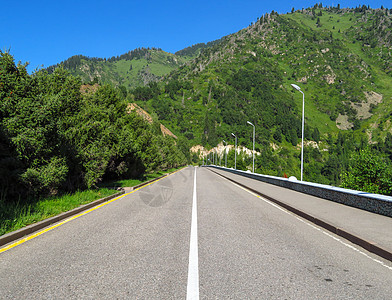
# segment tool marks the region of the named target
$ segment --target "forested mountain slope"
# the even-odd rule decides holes
[[[274,13],[263,16],[256,24],[228,37],[215,47],[206,48],[196,59],[184,65],[171,74],[163,92],[159,96],[161,104],[155,103],[156,107],[170,107],[176,112],[175,104],[193,109],[200,103],[207,109],[208,104],[218,104],[215,110],[224,123],[233,125],[237,123],[240,116],[234,108],[240,108],[239,112],[253,119],[243,108],[249,108],[260,114],[260,122],[268,123],[267,119],[277,117],[277,112],[267,111],[274,102],[285,101],[291,108],[295,95],[289,84],[294,83],[302,84],[306,94],[308,109],[315,113],[307,116],[309,126],[318,128],[321,132],[338,132],[338,128],[359,128],[363,119],[371,117],[371,113],[365,113],[366,103],[374,101],[366,108],[376,110],[381,100],[386,105],[390,105],[389,81],[391,77],[389,74],[390,34],[377,31],[377,35],[367,31],[360,35],[359,31],[370,23],[390,23],[389,11],[367,10],[363,13],[353,10],[321,9],[317,8],[280,16]],[[269,96],[271,100],[262,110],[256,106]],[[345,126],[335,123],[340,114],[349,123]],[[376,35],[379,44],[369,45],[369,38],[375,39]],[[160,113],[161,118],[173,119],[166,113]],[[177,126],[187,126],[180,120]],[[272,123],[279,127],[280,121]],[[230,105],[232,109],[226,109],[226,105]],[[358,108],[364,106],[363,110]]]
[[[256,150],[261,153],[256,160],[256,171],[281,176],[285,174],[299,176],[299,164],[301,129],[302,95],[291,87],[292,83],[299,85],[305,94],[305,180],[335,184],[345,184],[349,179],[347,174],[354,174],[355,162],[362,160],[358,157],[363,149],[363,155],[379,159],[372,168],[381,170],[390,169],[392,154],[392,126],[391,122],[392,100],[392,66],[391,53],[392,43],[391,22],[392,10],[387,8],[373,9],[365,5],[354,8],[328,7],[317,4],[312,7],[280,15],[273,11],[258,18],[256,22],[238,32],[206,44],[197,44],[179,51],[175,54],[169,54],[159,49],[137,49],[119,57],[108,59],[88,59],[84,57],[71,58],[78,63],[65,67],[80,75],[83,81],[109,82],[123,89],[132,88],[126,99],[131,103],[135,102],[172,131],[180,139],[182,147],[200,145],[210,149],[225,140],[231,144],[235,144],[231,133],[238,135],[238,144],[252,149],[252,128],[245,122],[249,121],[256,125]],[[251,162],[247,156],[238,159],[237,168],[249,169]],[[229,155],[229,164],[235,159],[232,151]],[[390,176],[383,171],[378,171],[385,178]]]
[[[48,67],[47,69],[49,73],[53,72],[55,68],[61,65],[75,76],[80,76],[83,82],[87,83],[91,82],[94,83],[111,84],[115,86],[123,86],[129,89],[160,80],[165,75],[169,73],[194,56],[189,56],[175,55],[156,48],[140,48],[128,52],[119,56],[108,58],[92,58],[81,55],[76,55],[57,65]]]
[[[134,99],[148,111],[155,111],[159,118],[177,135],[185,135],[192,144],[201,144],[211,148],[225,139],[234,144],[233,131],[239,138],[239,143],[251,149],[252,131],[246,120],[256,125],[257,148],[263,153],[258,159],[258,171],[274,174],[293,173],[298,175],[298,144],[301,133],[302,96],[289,85],[294,82],[304,90],[306,104],[305,113],[306,123],[305,134],[307,149],[307,180],[338,184],[344,172],[348,170],[352,153],[370,144],[383,154],[391,141],[391,98],[392,94],[391,59],[391,9],[371,9],[365,6],[352,9],[316,5],[312,8],[281,15],[274,12],[260,17],[257,22],[236,33],[221,39],[219,43],[203,49],[200,55],[172,72],[159,83],[133,90]],[[243,168],[249,167],[249,161],[244,160]]]

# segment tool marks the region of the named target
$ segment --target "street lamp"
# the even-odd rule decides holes
[[[227,148],[227,142],[226,144],[225,140],[222,141],[225,143],[225,166],[227,169],[227,151],[226,146]]]
[[[237,145],[237,138],[235,134],[234,133],[230,133],[233,134],[231,135],[235,137],[235,168],[233,169],[236,169],[236,159]]]
[[[303,158],[304,140],[304,112],[305,98],[304,94],[299,86],[295,85],[296,84],[291,84],[292,87],[298,91],[302,93],[303,97],[302,117],[302,137],[301,154],[301,181],[303,181]]]
[[[247,121],[247,124],[251,125],[252,127],[253,125],[253,174],[255,171],[254,165],[255,151],[255,124],[254,126],[251,122]]]

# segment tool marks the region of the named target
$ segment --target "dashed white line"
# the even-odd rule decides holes
[[[199,299],[199,279],[198,256],[198,244],[197,221],[197,205],[196,182],[196,169],[195,167],[194,178],[193,198],[192,209],[191,232],[190,239],[189,262],[188,270],[187,293],[187,300]]]

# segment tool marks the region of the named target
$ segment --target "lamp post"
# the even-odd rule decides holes
[[[225,143],[225,166],[227,169],[227,151],[226,146],[227,148],[227,142],[226,144],[225,140],[222,141]]]
[[[254,165],[255,153],[255,125],[248,121],[247,120],[247,124],[251,125],[252,127],[253,125],[253,174],[255,171]]]
[[[237,145],[237,138],[235,134],[234,133],[230,133],[233,134],[231,135],[235,137],[235,168],[233,169],[236,169],[236,159]]]
[[[302,93],[303,97],[302,117],[302,137],[301,154],[301,181],[303,181],[303,159],[304,141],[304,112],[305,98],[304,94],[299,86],[295,85],[296,84],[291,84],[292,87],[298,91]]]

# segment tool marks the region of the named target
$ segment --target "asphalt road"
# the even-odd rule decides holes
[[[189,167],[140,190],[135,192],[0,254],[0,299],[7,299],[124,299],[183,299],[190,296],[187,292],[193,195],[195,168]],[[334,237],[290,213],[274,206],[204,168],[196,168],[198,276],[199,294],[201,299],[392,299],[392,263],[380,260],[376,256],[361,249],[367,256],[362,254],[348,242],[342,243]]]

